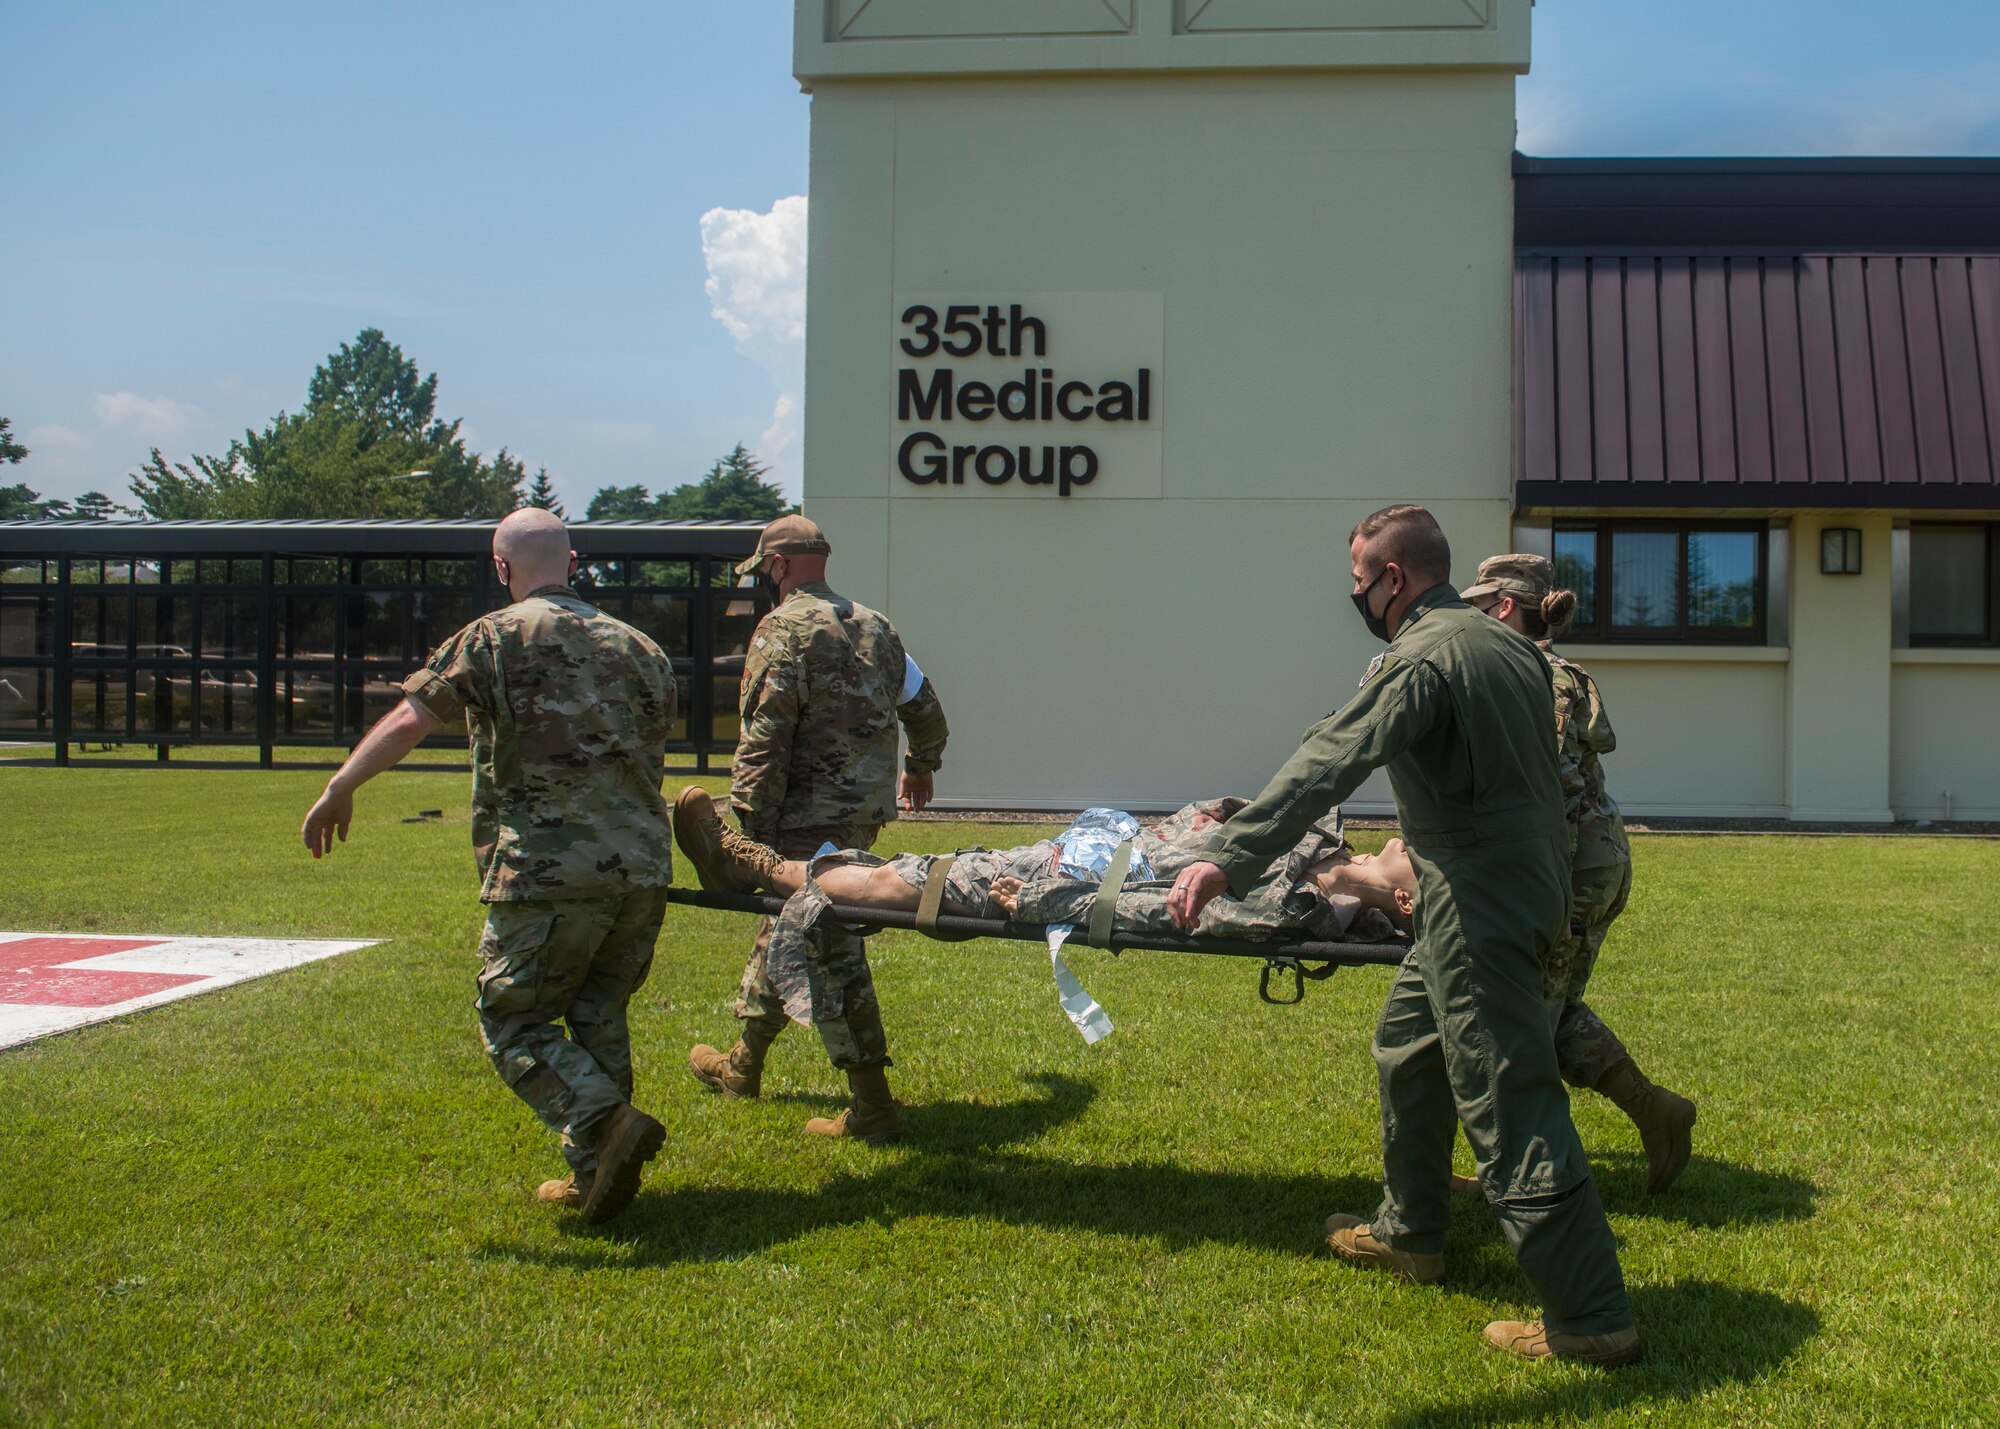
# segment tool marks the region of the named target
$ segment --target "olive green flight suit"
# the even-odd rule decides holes
[[[1554,742],[1547,736],[1552,690],[1548,666],[1532,643],[1462,602],[1442,584],[1420,595],[1351,702],[1310,729],[1301,747],[1254,802],[1217,831],[1208,853],[1241,896],[1277,854],[1351,793],[1374,768],[1386,766],[1418,883],[1414,945],[1391,988],[1374,1040],[1381,1089],[1385,1198],[1372,1224],[1375,1235],[1406,1253],[1443,1251],[1455,1116],[1476,1153],[1482,1186],[1553,1331],[1600,1335],[1632,1324],[1613,1239],[1568,1109],[1541,987],[1543,960],[1566,932],[1570,901],[1569,838]]]

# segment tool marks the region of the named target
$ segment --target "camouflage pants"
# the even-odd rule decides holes
[[[863,938],[830,926],[812,930],[807,963],[815,1030],[819,1032],[833,1066],[838,1069],[890,1065],[885,1034]],[[766,954],[773,924],[770,918],[761,919],[757,936],[740,985],[734,1013],[742,1020],[763,1023],[774,1035],[789,1023],[782,998],[767,974]],[[785,858],[808,859],[829,841],[838,848],[868,850],[880,830],[876,824],[848,824],[781,831],[774,846]]]
[[[484,1048],[503,1080],[561,1138],[565,1159],[580,1176],[596,1169],[594,1127],[613,1108],[630,1100],[634,1089],[626,1006],[649,972],[665,906],[665,888],[648,888],[606,897],[490,903],[481,942],[477,1005]]]
[[[1624,911],[1631,887],[1631,864],[1627,861],[1596,868],[1573,870],[1573,924],[1581,924],[1581,932],[1571,931],[1543,967],[1543,993],[1550,1013],[1561,1075],[1571,1085],[1593,1089],[1606,1071],[1628,1055],[1625,1045],[1582,999],[1610,924]]]

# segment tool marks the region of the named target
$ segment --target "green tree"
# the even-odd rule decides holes
[[[524,498],[524,505],[546,509],[561,519],[567,519],[567,514],[556,494],[548,469],[544,466],[539,468]]]
[[[630,486],[601,488],[592,498],[586,510],[586,520],[643,520],[660,519],[659,505],[644,484]]]
[[[642,485],[601,488],[591,500],[586,517],[593,520],[725,520],[761,523],[799,509],[786,503],[780,487],[762,479],[768,470],[739,442],[731,453],[715,462],[699,483],[684,483],[656,498]]]
[[[122,508],[118,507],[111,498],[101,492],[91,491],[80,496],[74,504],[74,514],[77,518],[89,520],[104,520],[121,513]]]
[[[345,343],[317,369],[308,386],[307,411],[335,410],[381,429],[409,436],[421,435],[434,424],[436,373],[420,380],[416,365],[406,359],[399,346],[389,342],[381,329],[365,328],[352,345]]]
[[[23,460],[29,454],[29,450],[13,439],[10,429],[10,418],[0,417],[0,463],[14,464]]]
[[[69,514],[71,503],[61,499],[44,500],[23,482],[8,486],[0,486],[0,520],[29,520],[58,518]]]
[[[519,507],[526,468],[503,448],[491,461],[467,450],[458,423],[434,417],[436,374],[421,378],[414,363],[372,327],[330,356],[310,379],[306,408],[297,413],[280,412],[262,431],[247,431],[221,456],[195,456],[190,463],[169,463],[156,448],[130,485],[144,514],[161,519],[498,518]]]
[[[763,479],[769,468],[760,462],[739,442],[728,455],[718,460],[698,484],[679,486],[660,500],[666,519],[685,520],[730,520],[763,523],[795,509],[786,502],[780,487]]]

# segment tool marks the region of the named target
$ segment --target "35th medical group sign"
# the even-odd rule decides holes
[[[892,339],[892,493],[907,497],[1158,497],[1161,493],[1164,325],[1162,296],[1156,292],[1022,295],[898,295]]]

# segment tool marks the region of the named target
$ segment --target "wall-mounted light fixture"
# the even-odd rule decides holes
[[[1830,528],[1822,528],[1821,537],[1820,569],[1823,574],[1859,574],[1862,569],[1862,531],[1857,528]]]

